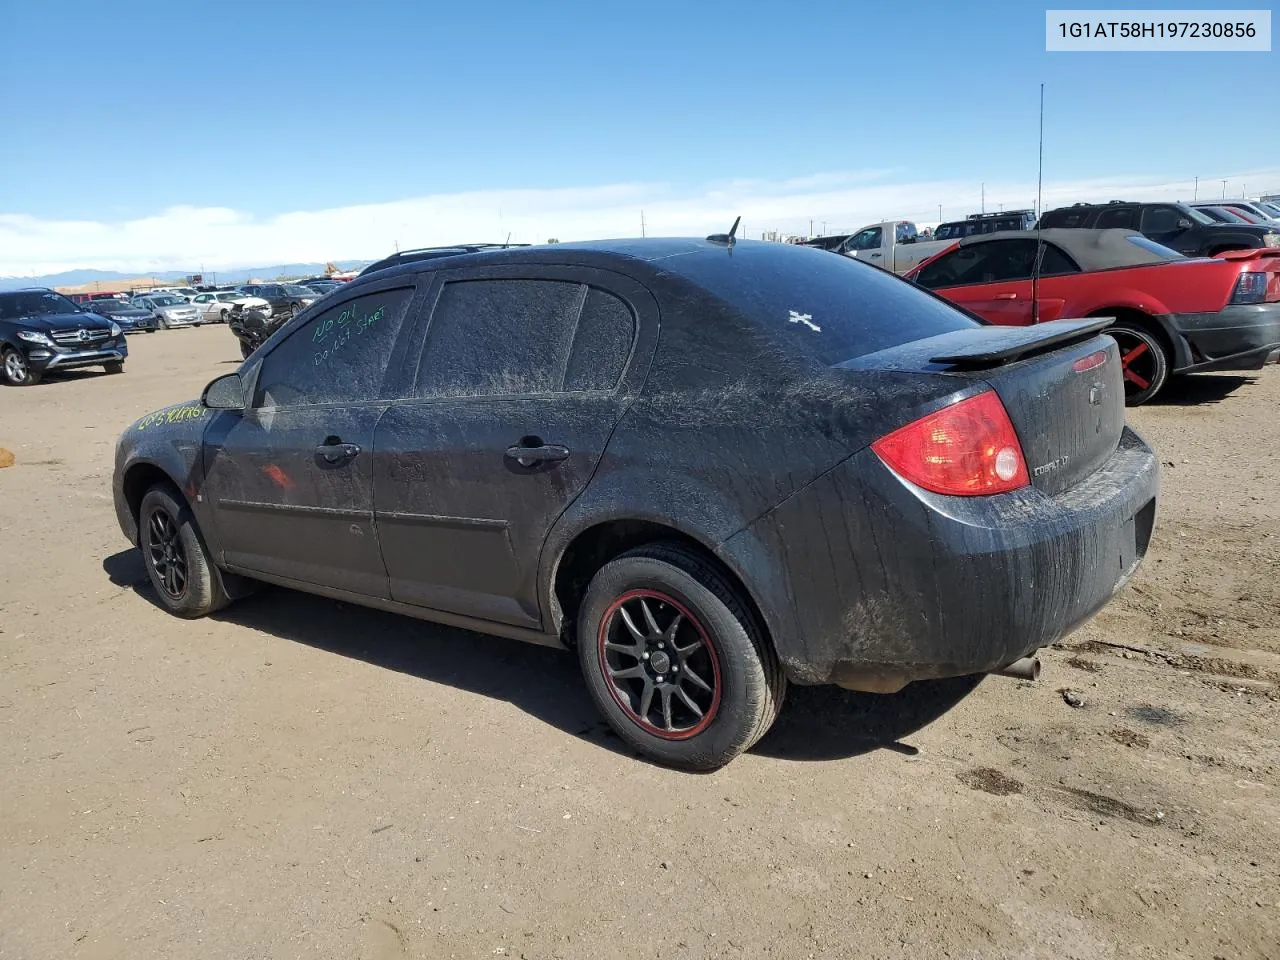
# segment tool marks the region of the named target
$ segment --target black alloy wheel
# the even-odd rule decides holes
[[[785,698],[786,680],[776,653],[742,587],[714,559],[680,544],[661,542],[635,547],[606,562],[592,577],[577,613],[576,645],[580,664],[592,700],[620,738],[647,758],[678,768],[708,772],[723,766],[760,739],[772,725]]]
[[[173,600],[181,600],[186,595],[188,580],[187,555],[179,534],[177,522],[164,508],[158,508],[152,512],[148,520],[147,557],[154,575],[152,580]]]
[[[640,729],[665,740],[683,740],[697,735],[713,721],[721,701],[720,659],[709,636],[697,618],[676,600],[657,590],[637,589],[623,594],[609,607],[601,621],[597,642],[601,668],[610,680],[610,692],[617,704]]]

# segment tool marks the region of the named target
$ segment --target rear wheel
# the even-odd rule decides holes
[[[785,694],[785,681],[777,657],[737,587],[699,555],[675,544],[655,544],[631,550],[602,567],[591,581],[579,614],[577,651],[592,699],[621,738],[646,756],[661,763],[690,770],[711,770],[723,766],[762,737],[776,718]]]
[[[6,348],[3,353],[3,370],[4,378],[9,384],[17,386],[27,386],[39,383],[40,375],[31,368],[25,356],[18,350],[14,348]]]
[[[1127,406],[1137,406],[1150,400],[1164,387],[1169,375],[1170,361],[1164,346],[1156,336],[1142,327],[1125,323],[1116,323],[1105,331],[1116,340],[1120,352],[1125,391],[1125,402]]]
[[[169,612],[184,618],[198,618],[220,609],[230,601],[201,537],[190,509],[167,484],[156,484],[144,495],[139,513],[139,543],[150,580],[162,603]]]

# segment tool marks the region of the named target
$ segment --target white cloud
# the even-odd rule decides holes
[[[559,189],[512,189],[429,195],[388,202],[293,212],[265,218],[225,207],[173,207],[143,219],[112,222],[43,219],[25,214],[0,214],[0,275],[29,276],[81,268],[129,271],[220,269],[288,263],[381,257],[393,248],[475,241],[543,242],[550,237],[569,240],[639,235],[642,209],[648,235],[702,235],[726,230],[735,216],[743,216],[743,235],[757,237],[766,230],[805,234],[812,219],[815,231],[840,232],[883,219],[904,218],[928,224],[938,221],[938,203],[947,219],[977,211],[982,194],[979,183],[956,181],[893,182],[891,171],[838,171],[803,175],[784,180],[735,179],[688,188],[646,182]],[[1190,199],[1192,181],[1133,177],[1046,182],[1043,205],[1114,199]],[[1035,181],[986,183],[986,209],[1031,207],[1036,196]],[[1231,178],[1227,190],[1280,186],[1280,168],[1239,173]],[[1201,198],[1221,190],[1220,181],[1202,181]]]

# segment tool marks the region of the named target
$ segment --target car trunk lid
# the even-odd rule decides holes
[[[1000,398],[1019,437],[1032,486],[1048,495],[1057,494],[1092,473],[1116,451],[1124,425],[1124,390],[1118,350],[1114,339],[1099,335],[1111,321],[1106,319],[1063,320],[1026,327],[982,327],[952,332],[881,351],[841,365],[844,369],[873,369],[905,371],[983,383],[993,389]]]

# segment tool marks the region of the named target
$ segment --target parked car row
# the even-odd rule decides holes
[[[1127,403],[1137,405],[1157,395],[1171,376],[1194,372],[1257,369],[1280,358],[1280,207],[1264,202],[1143,203],[1118,201],[1102,204],[1080,203],[1047,211],[1036,222],[1032,210],[978,215],[939,226],[926,241],[910,221],[884,221],[843,236],[810,240],[809,245],[881,266],[935,292],[993,324],[1022,326],[1064,318],[1114,316],[1111,334],[1121,345]]]

